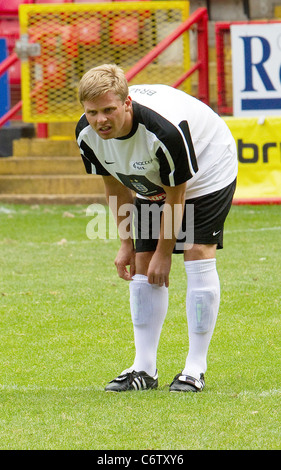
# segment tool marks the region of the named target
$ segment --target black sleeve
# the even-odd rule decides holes
[[[95,174],[107,176],[111,174],[105,169],[99,161],[94,152],[82,139],[79,146],[82,159],[85,166],[86,172],[90,174]],[[86,115],[82,115],[77,125],[75,130],[76,140],[78,140],[80,133],[85,127],[89,126],[89,124],[85,116]]]
[[[170,186],[170,177],[171,175],[175,185],[178,185],[190,179],[198,170],[197,162],[193,144],[189,128],[187,121],[182,121],[177,126],[163,116],[152,109],[137,103],[133,102],[134,106],[134,111],[136,114],[139,122],[145,125],[146,129],[153,133],[157,138],[165,147],[169,154],[168,156],[160,145],[155,153],[159,161],[161,182],[165,185]]]
[[[179,129],[170,123],[166,121],[166,133],[161,134],[158,130],[158,137],[165,146],[169,153],[170,157],[168,158],[160,145],[158,149],[157,148],[156,155],[159,161],[160,169],[160,174],[161,180],[165,185],[170,186],[170,181],[169,179],[171,172],[173,175],[174,184],[177,185],[181,184],[189,180],[198,170],[198,168],[193,145],[190,134],[187,122],[183,122],[179,124],[182,134],[180,133]]]
[[[83,140],[80,143],[80,149],[82,150],[81,155],[87,173],[91,174],[91,173],[99,175],[107,176],[111,174],[103,167],[103,166],[99,161],[94,152]]]

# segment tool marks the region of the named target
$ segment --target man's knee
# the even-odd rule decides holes
[[[212,259],[216,257],[216,249],[217,245],[215,244],[211,244],[206,245],[202,244],[195,244],[189,249],[184,251],[184,260],[186,261],[190,261],[204,259]]]
[[[136,272],[137,274],[141,274],[146,276],[148,270],[149,264],[154,253],[154,251],[150,252],[140,252],[136,253]]]

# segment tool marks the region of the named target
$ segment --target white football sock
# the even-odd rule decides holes
[[[161,331],[168,307],[168,288],[164,286],[160,287],[156,285],[149,284],[147,276],[136,274],[130,284],[130,300],[132,320],[134,328],[134,333],[136,354],[133,366],[129,368],[138,371],[144,371],[149,375],[154,376],[156,372],[156,366],[157,350]]]
[[[216,258],[204,260],[188,261],[184,262],[186,270],[188,282],[186,304],[189,339],[189,350],[184,370],[182,375],[189,375],[198,379],[200,378],[200,373],[205,373],[207,368],[207,356],[209,344],[212,337],[218,313],[220,300],[220,284],[216,266]]]

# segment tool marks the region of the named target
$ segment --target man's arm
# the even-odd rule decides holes
[[[104,180],[106,198],[113,215],[118,228],[119,237],[121,242],[121,246],[116,256],[115,263],[119,277],[130,281],[135,273],[135,253],[133,241],[130,233],[131,232],[125,229],[129,226],[130,230],[132,230],[133,200],[133,196],[131,190],[122,184],[112,176],[103,176],[103,182]],[[131,267],[128,272],[127,266]]]
[[[156,250],[150,262],[147,275],[148,275],[148,282],[152,284],[165,285],[168,287],[169,283],[169,275],[171,267],[172,254],[181,225],[184,211],[185,197],[186,183],[184,183],[174,187],[163,186],[166,193],[166,198],[162,215],[159,239]]]

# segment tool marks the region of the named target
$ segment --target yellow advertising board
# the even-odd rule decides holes
[[[243,118],[225,117],[224,119],[236,141],[238,154],[238,182],[234,200],[238,203],[241,202],[257,203],[266,202],[281,202],[281,116],[279,117],[269,117]]]

